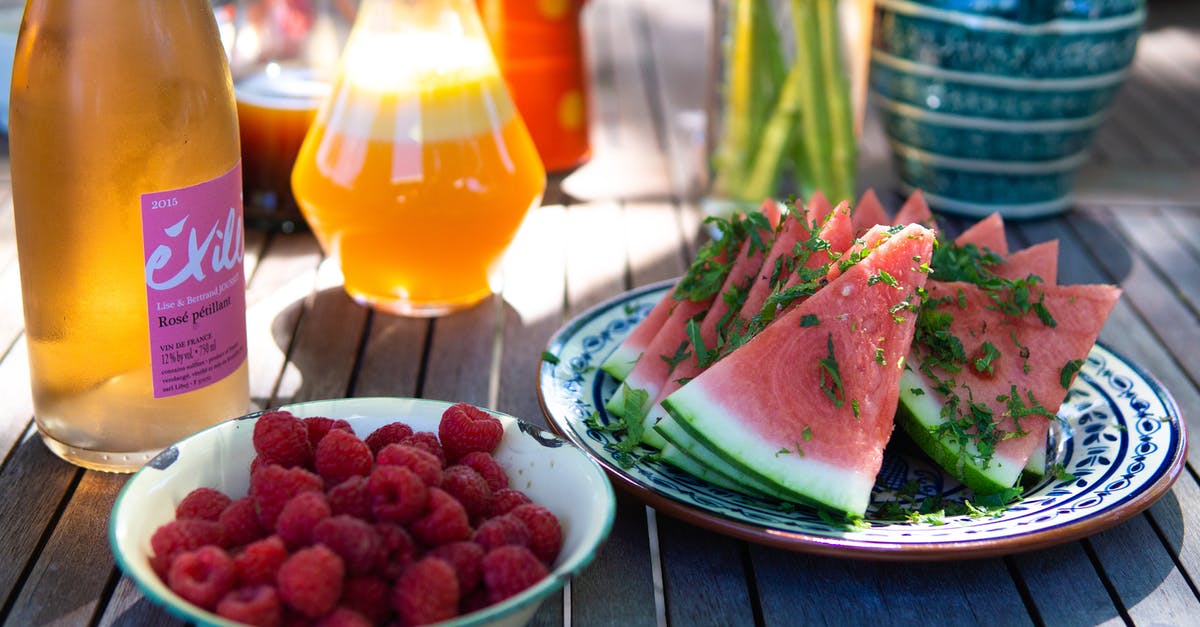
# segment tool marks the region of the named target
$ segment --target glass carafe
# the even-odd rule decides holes
[[[538,202],[545,186],[545,171],[526,128],[505,88],[472,0],[365,0],[360,7],[331,93],[305,139],[292,175],[293,191],[307,220],[326,252],[340,263],[346,291],[356,300],[382,310],[406,315],[435,316],[469,306],[492,294],[501,259],[528,210]]]

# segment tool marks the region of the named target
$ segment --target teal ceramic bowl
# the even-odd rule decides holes
[[[936,210],[978,217],[998,211],[1007,217],[1032,218],[1061,212],[1069,208],[1071,185],[1108,108],[1127,75],[1145,17],[1145,0],[1076,0],[1072,2],[1034,2],[1026,0],[877,0],[870,78],[872,94],[890,144],[897,175],[904,190],[921,189]]]
[[[510,599],[439,625],[468,626],[517,626],[527,624],[542,602],[591,562],[611,529],[615,512],[615,499],[611,485],[598,464],[573,445],[537,427],[493,411],[504,425],[504,435],[494,455],[510,476],[510,484],[554,512],[563,527],[563,547],[549,576]],[[259,413],[212,426],[168,448],[130,478],[118,496],[110,521],[109,538],[117,563],[147,597],[176,616],[197,625],[235,627],[232,622],[187,603],[164,584],[150,567],[150,537],[159,526],[173,518],[176,504],[193,489],[203,486],[216,488],[235,498],[244,495],[248,487],[248,467],[254,455],[252,432]],[[417,430],[436,432],[442,412],[451,404],[439,401],[396,398],[351,398],[300,403],[282,407],[301,417],[322,416],[347,419],[360,438],[389,423],[401,419]]]

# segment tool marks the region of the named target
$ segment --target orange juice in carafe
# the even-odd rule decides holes
[[[12,163],[13,197],[34,408],[38,430],[51,450],[74,463],[103,470],[132,471],[179,438],[249,409],[237,118],[228,70],[210,5],[206,0],[133,0],[104,4],[89,0],[32,0],[27,5],[14,66],[9,143]]]
[[[347,292],[355,299],[386,311],[410,315],[438,315],[470,305],[491,294],[494,275],[526,212],[539,199],[545,184],[545,172],[521,118],[516,113],[469,0],[437,3],[363,3],[333,90],[303,144],[292,177],[293,190],[312,230],[341,267]]]

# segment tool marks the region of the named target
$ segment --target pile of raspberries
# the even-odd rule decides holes
[[[562,545],[562,531],[554,514],[509,485],[508,476],[491,455],[504,433],[500,420],[473,406],[461,402],[445,410],[436,433],[415,431],[403,422],[391,423],[360,440],[346,421],[322,417],[298,418],[286,411],[265,412],[255,423],[249,494],[236,500],[212,488],[197,488],[177,504],[176,519],[158,528],[151,538],[153,568],[172,590],[189,602],[228,619],[252,625],[418,625],[444,620],[508,599],[546,576]]]

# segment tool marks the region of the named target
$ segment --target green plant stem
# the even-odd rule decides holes
[[[751,163],[751,168],[745,180],[743,195],[748,199],[760,199],[772,196],[777,188],[782,169],[782,161],[793,136],[793,130],[798,124],[801,113],[798,106],[799,94],[805,83],[803,66],[796,64],[788,71],[782,88],[769,117],[763,127],[762,138]]]
[[[856,141],[853,125],[853,115],[849,83],[840,45],[840,32],[837,13],[837,0],[816,0],[817,27],[819,31],[820,55],[823,67],[822,76],[828,98],[828,128],[830,135],[830,148],[831,178],[827,192],[834,201],[852,200],[855,192],[856,158]]]
[[[808,164],[812,184],[815,189],[827,189],[831,180],[830,141],[829,130],[827,126],[828,116],[825,101],[830,95],[822,82],[820,32],[816,23],[816,3],[823,0],[791,0],[792,24],[796,46],[795,64],[801,67],[805,79],[800,91],[801,128],[798,142],[805,153],[803,161]]]

